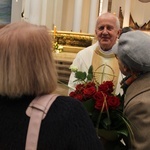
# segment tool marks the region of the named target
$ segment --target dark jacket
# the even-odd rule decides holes
[[[38,150],[101,150],[101,144],[97,136],[93,125],[85,110],[80,102],[72,98],[63,96],[59,96],[54,102],[51,107],[46,117],[42,122],[41,127],[38,144]],[[28,126],[29,121],[29,117],[25,113],[28,106],[34,97],[30,96],[24,96],[20,98],[16,99],[10,99],[7,97],[2,97],[1,95],[0,100],[0,150],[23,150],[25,146],[26,137]]]

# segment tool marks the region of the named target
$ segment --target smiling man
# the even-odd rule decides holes
[[[117,17],[114,15],[110,13],[105,13],[103,14],[97,18],[96,26],[95,31],[96,36],[100,46],[103,51],[109,51],[116,42],[117,39],[120,33],[120,23]]]
[[[88,72],[88,68],[92,65],[93,67],[94,75],[97,82],[101,83],[104,81],[108,81],[113,80],[116,89],[118,83],[119,71],[118,65],[114,55],[111,50],[112,47],[116,42],[120,34],[120,24],[119,20],[114,14],[110,13],[105,13],[103,14],[97,18],[95,29],[95,33],[97,41],[96,43],[84,49],[79,52],[78,53],[72,64],[72,66],[73,66],[77,67],[79,71],[83,71]],[[75,74],[72,72],[69,80],[68,85],[70,88],[69,92],[70,91],[74,90],[75,86],[76,86],[75,79]],[[116,91],[117,95],[120,91]]]

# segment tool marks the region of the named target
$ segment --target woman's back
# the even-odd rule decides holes
[[[81,103],[69,97],[59,96],[54,102],[51,107],[46,117],[42,122],[40,132],[38,145],[38,149],[47,150],[51,149],[54,150],[85,150],[83,149],[90,150],[101,150],[101,144],[95,132],[95,130],[90,119],[84,109]],[[11,99],[11,101],[8,97],[4,97],[0,96],[0,123],[1,121],[0,130],[0,149],[17,150],[24,149],[25,145],[27,130],[28,128],[29,118],[25,113],[28,106],[34,97],[32,96],[24,96],[20,98],[16,99]]]

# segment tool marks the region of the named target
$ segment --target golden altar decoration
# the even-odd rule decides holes
[[[57,32],[56,27],[53,28],[55,29],[50,32],[54,38],[54,43],[58,42],[57,43],[62,46],[63,46],[63,51],[66,52],[76,53],[83,49],[83,48],[87,47],[91,45],[95,42],[95,38],[94,34],[92,34],[77,32],[62,31],[58,31]]]
[[[49,34],[51,34],[53,38],[54,47],[54,51],[53,55],[55,60],[57,72],[58,74],[58,80],[59,82],[67,84],[68,82],[71,71],[69,68],[73,61],[77,53],[78,52],[86,47],[90,46],[91,45],[95,42],[95,36],[91,34],[75,32],[62,31],[58,31],[56,30],[56,26],[54,26],[54,30],[49,31]],[[57,49],[57,47],[63,47],[61,50]]]

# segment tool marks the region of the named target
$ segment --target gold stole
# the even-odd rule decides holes
[[[102,83],[104,81],[108,81],[113,80],[113,82],[116,88],[117,85],[119,73],[119,68],[118,64],[117,59],[116,59],[114,54],[109,54],[103,53],[98,49],[100,49],[99,45],[94,51],[92,62],[93,69],[94,75],[95,78],[97,82]]]

